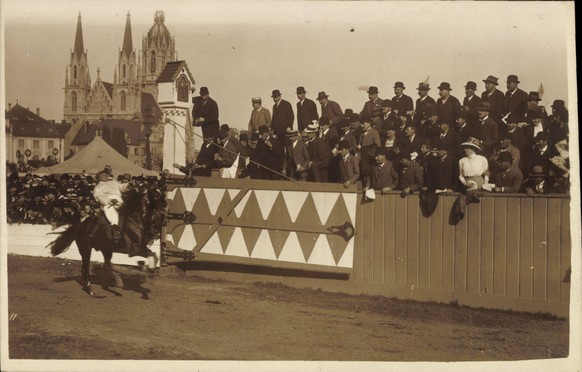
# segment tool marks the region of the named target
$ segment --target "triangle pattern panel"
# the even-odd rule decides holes
[[[245,222],[251,221],[255,221],[258,219],[262,218],[260,209],[255,192],[249,192],[249,196],[245,204],[244,210],[241,213],[239,218]]]
[[[354,244],[354,239],[352,238],[349,242],[342,256],[337,265],[339,267],[353,268],[353,264]]]
[[[222,247],[225,249],[228,247],[234,232],[235,232],[236,227],[232,226],[220,226],[216,232],[217,233]]]
[[[241,228],[244,241],[245,244],[248,251],[249,255],[251,254],[255,246],[260,235],[263,230],[258,228],[248,228],[242,227],[244,228]]]
[[[184,202],[185,211],[193,211],[193,208],[198,197],[202,189],[198,188],[194,188],[184,187],[179,189]]]
[[[221,203],[226,191],[225,189],[209,188],[205,188],[204,191],[208,204],[210,213],[214,216],[216,213]]]
[[[251,254],[251,258],[256,258],[272,260],[277,260],[269,235],[267,230],[262,230],[260,235]]]
[[[201,252],[206,253],[210,253],[222,255],[224,254],[217,234],[216,231],[213,235],[200,251]]]
[[[242,228],[235,228],[227,248],[224,254],[227,255],[232,256],[249,257],[249,253],[244,243],[244,240],[241,229]]]
[[[283,248],[278,257],[278,261],[305,263],[306,261],[297,236],[296,232],[291,232],[288,237]]]
[[[239,189],[229,189],[227,190],[230,198],[230,200],[234,200],[238,194],[239,194],[241,190]]]
[[[296,234],[302,250],[304,257],[306,263],[311,254],[319,237],[320,234],[316,233],[311,233],[297,232]]]
[[[299,213],[295,223],[299,226],[308,226],[319,231],[322,225],[318,216],[314,201],[312,197],[311,193],[309,193],[304,202]]]
[[[254,190],[263,219],[267,220],[276,199],[280,191],[266,190]]]
[[[336,264],[330,248],[327,242],[327,239],[322,235],[320,235],[310,256],[307,263],[328,266],[336,266]]]
[[[191,225],[194,235],[197,244],[201,242],[206,240],[212,227],[211,225],[201,224],[194,224],[192,225]]]
[[[300,211],[309,193],[305,191],[280,191],[285,201],[290,218],[293,223],[295,222]]]
[[[329,218],[326,225],[327,227],[334,226],[340,226],[350,221],[350,217],[343,198],[338,198],[332,210]],[[333,255],[336,262],[337,263],[341,257],[348,243],[341,237],[337,235],[333,234],[326,234],[327,239]]]
[[[286,203],[282,194],[279,193],[274,202],[270,213],[267,219],[269,223],[268,229],[278,229],[293,230],[293,224],[288,211]]]
[[[351,222],[355,227],[356,224],[356,217],[355,217],[357,205],[357,193],[341,193],[342,197],[344,200]]]
[[[184,200],[182,196],[181,189],[177,188],[172,191],[173,194],[171,199],[167,198],[168,204],[168,211],[173,212],[179,213],[183,213],[185,209],[184,204]]]
[[[251,195],[252,194],[253,194],[251,190],[246,190],[246,193],[234,209],[235,215],[238,218],[240,218]]]
[[[185,227],[180,239],[177,244],[177,247],[183,250],[191,250],[195,247],[196,243],[196,242],[193,231],[191,225],[185,225]]]
[[[167,244],[168,242],[172,244],[173,245],[175,245],[174,241],[173,236],[172,234],[166,234],[166,240]]]
[[[181,224],[178,225],[174,228],[166,230],[169,231],[171,236],[172,236],[172,241],[176,247],[177,247],[186,226],[187,225]]]
[[[339,193],[319,192],[311,192],[311,195],[314,201],[315,206],[322,225],[325,225],[336,202],[339,197]]]
[[[174,188],[173,190],[169,191],[166,192],[166,199],[171,200],[173,200],[175,196],[178,189],[179,188]]]
[[[192,211],[193,211],[198,220],[202,220],[207,221],[212,220],[212,214],[209,208],[208,202],[206,196],[204,192],[199,192],[194,204]]]
[[[277,257],[278,257],[290,233],[289,231],[281,230],[273,230],[269,229],[268,231],[272,244],[273,249],[276,256]]]

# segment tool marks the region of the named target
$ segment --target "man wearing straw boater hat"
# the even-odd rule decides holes
[[[450,92],[452,89],[448,82],[443,82],[438,86],[440,98],[437,101],[437,108],[438,116],[441,122],[445,122],[452,123],[456,118],[457,112],[461,109],[461,105],[458,99],[450,94]]]
[[[488,183],[489,173],[488,168],[488,161],[484,156],[477,154],[482,152],[483,148],[479,140],[472,137],[465,142],[461,144],[465,154],[465,156],[459,160],[459,179],[462,185],[469,191],[474,191],[482,188],[483,184]]]
[[[526,92],[518,88],[520,81],[516,75],[509,75],[506,82],[507,84],[507,91],[505,95],[504,116],[510,113],[516,114],[521,122],[524,118],[527,107],[527,100],[528,96]]]
[[[258,128],[262,125],[271,126],[271,115],[270,111],[266,108],[262,107],[262,99],[259,97],[253,97],[252,100],[252,105],[253,109],[251,115],[248,126],[249,133],[258,133]]]
[[[494,76],[490,75],[483,81],[485,84],[485,91],[481,94],[481,98],[483,102],[489,103],[491,108],[490,115],[492,119],[499,123],[501,122],[502,114],[504,110],[505,101],[505,97],[503,93],[497,88],[498,84],[498,78]]]
[[[314,101],[306,98],[306,91],[303,86],[299,86],[296,90],[298,100],[297,105],[297,112],[298,132],[300,133],[314,120],[318,120],[318,114],[316,105]]]
[[[416,101],[415,111],[413,120],[417,127],[427,120],[426,112],[428,111],[430,107],[434,107],[436,110],[436,101],[432,97],[428,96],[428,91],[431,89],[428,83],[421,82],[417,88],[419,97]]]
[[[379,92],[377,86],[370,86],[367,92],[369,99],[365,104],[359,115],[362,116],[370,115],[374,109],[382,109],[382,104],[383,100],[379,96]]]
[[[328,168],[332,153],[330,148],[326,142],[318,136],[319,127],[312,123],[304,131],[308,137],[307,144],[310,160],[308,164],[309,172],[309,180],[316,182],[328,182]]]

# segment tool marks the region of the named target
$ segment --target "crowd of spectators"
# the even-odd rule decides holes
[[[279,90],[273,90],[273,115],[258,96],[252,99],[253,108],[247,131],[235,137],[225,123],[219,129],[217,116],[212,122],[216,129],[211,131],[202,124],[203,133],[219,133],[206,139],[197,159],[187,166],[174,165],[186,174],[210,177],[212,168],[238,169],[228,177],[342,183],[346,185],[357,183],[363,188],[385,191],[399,190],[404,194],[422,190],[440,192],[485,190],[490,192],[559,193],[567,193],[569,189],[568,112],[564,100],[554,100],[549,116],[544,106],[540,106],[541,96],[537,91],[527,93],[520,89],[518,76],[509,75],[506,82],[507,90],[504,94],[498,88],[498,78],[490,76],[483,80],[485,90],[479,97],[476,93],[478,84],[470,80],[464,87],[465,97],[458,99],[451,94],[452,87],[445,81],[438,86],[438,100],[431,98],[429,83],[420,83],[417,89],[419,97],[414,105],[412,98],[404,94],[405,86],[401,81],[394,84],[394,96],[388,100],[379,98],[379,88],[372,86],[368,88],[368,100],[358,114],[351,109],[342,110],[337,102],[331,101],[325,92],[319,92],[320,116],[314,102],[308,99],[304,87],[297,87],[297,130],[294,129],[295,116],[290,103],[284,100]],[[192,114],[200,118],[200,111],[195,107]]]

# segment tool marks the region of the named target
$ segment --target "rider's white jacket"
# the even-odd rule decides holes
[[[122,192],[126,191],[129,185],[128,183],[121,183],[116,180],[111,180],[109,181],[102,181],[97,184],[93,190],[93,194],[95,198],[102,206],[106,206],[110,204],[112,200],[116,200],[120,203],[122,203]]]

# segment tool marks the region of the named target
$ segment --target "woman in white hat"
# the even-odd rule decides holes
[[[488,183],[489,175],[487,159],[483,156],[476,153],[483,150],[479,140],[470,136],[465,143],[461,144],[466,156],[459,160],[459,179],[462,185],[466,187],[468,191],[474,191],[482,188],[483,184]]]

